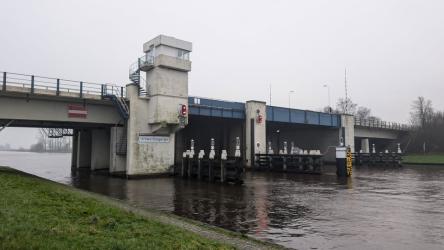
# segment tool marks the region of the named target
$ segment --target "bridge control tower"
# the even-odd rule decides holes
[[[186,125],[188,120],[188,73],[191,69],[190,54],[192,50],[192,43],[164,35],[160,35],[142,45],[144,54],[130,69],[130,79],[134,82],[127,85],[127,97],[130,103],[129,108],[130,112],[127,124],[127,141],[126,172],[127,176],[138,175],[164,174],[170,172],[169,168],[174,164],[174,158],[175,132]],[[145,72],[145,81],[142,79]]]

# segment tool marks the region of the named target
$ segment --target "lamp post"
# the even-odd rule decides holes
[[[291,106],[291,94],[295,93],[294,92],[292,89],[290,92],[289,90],[288,97],[288,107],[290,110]]]
[[[328,102],[329,112],[331,112],[331,105],[330,90],[330,86],[328,84],[324,84],[323,87],[326,87],[328,91]]]

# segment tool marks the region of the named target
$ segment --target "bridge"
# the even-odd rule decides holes
[[[211,137],[216,140],[216,150],[226,149],[229,154],[234,154],[236,137],[241,138],[242,157],[246,166],[251,166],[255,153],[265,153],[270,146],[276,152],[283,149],[283,142],[292,142],[298,147],[304,149],[317,149],[327,153],[329,147],[337,145],[342,138],[346,144],[358,150],[368,150],[372,141],[387,146],[408,131],[408,127],[400,124],[375,121],[358,120],[349,115],[319,112],[266,105],[265,102],[253,100],[244,103],[188,96],[188,73],[191,69],[189,55],[192,49],[191,43],[171,37],[161,35],[144,44],[144,55],[131,65],[129,75],[131,82],[124,87],[111,84],[103,84],[5,72],[0,72],[2,77],[0,92],[0,127],[34,127],[49,128],[54,137],[67,135],[73,137],[72,168],[109,169],[109,173],[124,174],[128,176],[165,174],[171,172],[171,166],[180,161],[182,153],[189,148],[191,139],[195,141],[195,148],[209,150]],[[71,133],[60,129],[71,129]]]

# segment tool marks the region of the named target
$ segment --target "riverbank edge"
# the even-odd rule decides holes
[[[58,187],[64,189],[68,192],[73,192],[85,197],[86,198],[91,198],[103,203],[105,205],[117,208],[127,212],[130,212],[148,219],[179,228],[196,234],[202,237],[229,245],[239,249],[284,249],[283,247],[275,244],[255,239],[248,236],[204,223],[175,215],[171,213],[140,207],[135,204],[103,195],[83,190],[67,185],[50,180],[12,168],[5,166],[0,166],[0,171],[7,171],[16,173],[23,176],[31,177],[39,181],[47,183]]]
[[[419,154],[410,154],[412,155],[407,155],[403,156],[403,164],[408,165],[418,165],[437,166],[444,166],[444,155],[442,154],[427,154],[423,155]]]
[[[423,165],[424,166],[443,166],[444,168],[444,163],[427,163],[411,162],[402,162],[403,165],[415,165],[419,166]]]

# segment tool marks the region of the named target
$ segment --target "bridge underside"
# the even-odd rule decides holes
[[[104,123],[95,123],[73,122],[64,122],[48,121],[26,120],[13,120],[8,127],[12,127],[35,128],[61,128],[74,129],[97,128],[103,128],[117,126],[123,126],[120,124],[113,124],[115,125]],[[11,120],[0,119],[0,127],[8,124]]]
[[[339,133],[340,129],[336,127],[320,126],[301,124],[294,124],[274,122],[267,122],[267,143],[270,142],[275,153],[279,152],[279,150],[283,148],[283,142],[287,141],[287,150],[291,150],[291,141],[297,147],[304,150],[320,150],[324,154],[328,154],[335,151],[331,148],[339,144]]]
[[[191,139],[194,140],[196,154],[201,150],[205,150],[206,155],[209,154],[211,138],[215,138],[215,150],[218,152],[223,149],[227,150],[229,155],[234,155],[235,149],[236,137],[241,138],[241,148],[243,148],[244,142],[244,119],[239,119],[227,118],[203,116],[189,115],[189,124],[184,129],[180,130],[176,133],[175,148],[175,163],[179,164],[181,160],[183,152],[190,148]]]

